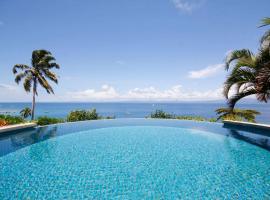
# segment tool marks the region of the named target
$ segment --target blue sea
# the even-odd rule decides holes
[[[80,109],[89,109],[96,108],[99,114],[105,116],[114,116],[117,118],[143,118],[150,115],[154,111],[157,109],[160,109],[167,112],[179,115],[183,115],[202,116],[208,118],[216,117],[215,109],[222,107],[226,107],[226,103],[206,102],[198,102],[186,103],[182,102],[180,103],[37,103],[36,108],[36,117],[44,115],[54,117],[65,118],[70,111]],[[262,114],[257,116],[257,122],[266,123],[270,123],[270,104],[260,103],[245,103],[236,105],[238,108],[247,109],[253,109],[258,110]],[[14,115],[19,113],[23,108],[27,107],[31,107],[31,103],[0,103],[0,114],[10,114]]]

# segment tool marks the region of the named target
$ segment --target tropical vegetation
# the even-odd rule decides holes
[[[0,124],[1,124],[0,126],[11,125],[22,123],[26,122],[22,117],[18,116],[5,115],[1,114],[0,117]]]
[[[30,108],[26,107],[27,108],[22,109],[20,112],[21,117],[23,117],[25,119],[31,116],[32,112]]]
[[[267,102],[270,98],[270,44],[270,30],[268,30],[261,39],[261,45],[259,51],[255,55],[251,50],[247,49],[236,50],[231,52],[226,59],[226,70],[232,69],[224,84],[224,94],[228,102],[229,107],[232,111],[234,108],[236,103],[241,99],[248,96],[252,95],[256,95],[257,100],[261,102]],[[270,25],[270,18],[265,18],[262,22],[262,26]],[[234,92],[231,96],[228,94]]]
[[[33,50],[32,55],[31,66],[30,66],[23,64],[18,64],[14,65],[13,69],[13,73],[16,75],[15,80],[15,81],[18,85],[22,80],[24,80],[23,85],[26,92],[32,92],[33,97],[32,98],[32,110],[31,116],[33,121],[34,117],[35,109],[35,98],[38,93],[37,91],[38,85],[45,89],[48,94],[53,94],[54,92],[53,87],[49,84],[48,80],[49,80],[57,84],[58,82],[57,75],[53,72],[50,70],[54,68],[59,69],[59,65],[55,62],[55,59],[49,51],[45,50]]]
[[[255,110],[247,110],[235,109],[231,110],[230,108],[220,108],[216,110],[217,115],[219,115],[220,116],[216,119],[219,120],[225,120],[242,121],[255,122],[256,115],[260,114],[261,113]]]
[[[167,113],[162,110],[155,110],[155,111],[151,113],[149,117],[146,118],[166,119],[170,119],[187,120],[202,121],[215,122],[218,120],[215,118],[206,118],[199,116],[190,116],[182,115],[178,115]]]
[[[42,117],[38,117],[37,122],[37,124],[41,126],[53,124],[62,123],[66,121],[63,119],[50,117],[44,116],[40,116]]]
[[[162,110],[155,110],[152,114],[151,112],[150,118],[154,118],[165,119],[174,119],[176,116],[172,114],[167,113]]]
[[[101,118],[96,111],[96,109],[91,109],[93,110],[78,110],[72,111],[68,114],[67,119],[68,122],[82,121],[89,120],[96,120]]]

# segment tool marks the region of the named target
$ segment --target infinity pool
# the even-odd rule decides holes
[[[268,133],[262,133],[249,132],[231,127],[224,128],[222,124],[187,121],[169,120],[123,119],[119,120],[109,120],[63,124],[54,126],[49,126],[10,135],[0,138],[0,199],[270,199],[270,155],[269,148],[270,144]]]

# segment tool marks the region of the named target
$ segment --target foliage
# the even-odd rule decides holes
[[[37,119],[37,124],[41,126],[53,124],[62,123],[64,122],[64,120],[59,118],[55,118],[44,116],[40,117]]]
[[[82,121],[89,120],[96,120],[101,118],[96,111],[96,109],[91,109],[93,110],[78,110],[72,111],[68,114],[67,119],[68,122]]]
[[[211,118],[209,119],[199,116],[191,116],[179,115],[175,115],[167,113],[161,110],[156,110],[155,112],[151,113],[150,118],[168,119],[171,119],[186,120],[203,121],[216,122],[216,119],[215,118]]]
[[[258,27],[262,27],[265,26],[270,25],[270,18],[268,17],[266,17],[261,20],[261,25]]]
[[[26,122],[25,121],[22,117],[17,116],[5,115],[0,115],[0,120],[1,120],[3,125],[12,125],[22,123]]]
[[[155,112],[151,113],[150,117],[153,118],[167,119],[171,119],[175,118],[175,116],[171,114],[165,112],[161,110],[156,110]]]
[[[256,115],[260,114],[261,113],[255,110],[251,110],[233,109],[233,110],[229,108],[220,108],[216,110],[217,115],[219,115],[220,116],[216,119],[219,120],[225,120],[242,121],[255,122]]]
[[[15,80],[15,81],[18,85],[23,79],[23,85],[26,92],[30,92],[32,88],[33,94],[33,100],[32,119],[34,118],[35,102],[35,95],[38,95],[37,90],[37,86],[39,85],[44,88],[47,92],[49,94],[54,93],[53,89],[49,83],[48,80],[55,82],[53,83],[58,83],[57,75],[50,70],[54,68],[59,69],[59,64],[55,63],[55,59],[49,51],[45,50],[34,50],[32,53],[32,63],[31,61],[32,66],[31,67],[27,65],[23,64],[18,64],[14,65],[13,70],[14,75],[16,75]],[[21,72],[17,71],[20,70]]]
[[[229,108],[233,109],[237,101],[247,96],[252,95],[256,95],[258,101],[267,102],[270,98],[270,45],[270,30],[268,30],[261,39],[261,46],[257,54],[252,53],[250,50],[246,49],[236,50],[232,52],[227,56],[226,61],[226,70],[232,69],[224,84],[224,95],[228,100]],[[270,25],[270,18],[265,18],[263,21],[263,25]],[[229,93],[233,91],[235,92],[229,98]]]
[[[20,111],[20,115],[25,119],[29,117],[30,115],[31,117],[31,109],[27,107],[25,108]]]

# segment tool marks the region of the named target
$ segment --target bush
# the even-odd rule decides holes
[[[167,113],[161,110],[157,110],[153,113],[151,113],[150,118],[168,119],[171,119],[186,120],[203,121],[214,122],[216,122],[216,119],[215,118],[211,118],[209,119],[199,116],[187,116],[181,115],[183,116],[179,115],[179,116]]]
[[[63,119],[55,118],[44,116],[40,117],[37,119],[37,124],[41,126],[53,124],[62,123],[65,121]]]
[[[22,117],[17,116],[5,115],[0,115],[0,120],[4,122],[5,122],[6,125],[12,125],[22,123],[26,122],[25,121]]]
[[[100,119],[100,118],[97,112],[96,113],[96,109],[94,109],[89,111],[85,110],[80,110],[72,111],[68,114],[67,119],[68,122],[82,121],[89,120],[95,120]]]
[[[261,113],[255,110],[251,110],[237,109],[225,108],[220,108],[216,110],[217,115],[219,115],[217,119],[218,120],[225,120],[242,121],[246,121],[255,123],[256,122],[255,120],[256,116],[260,114]]]
[[[177,116],[176,119],[183,120],[189,120],[202,121],[206,121],[208,120],[203,117],[199,116]]]
[[[153,114],[152,112],[150,117],[153,118],[167,119],[171,119],[175,118],[175,116],[167,113],[161,110],[156,110]]]

